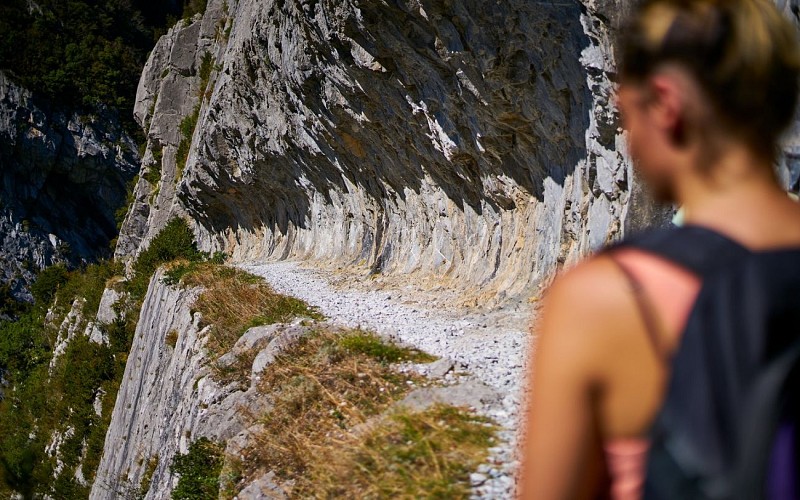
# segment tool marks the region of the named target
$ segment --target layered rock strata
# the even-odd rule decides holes
[[[562,264],[618,236],[622,230],[630,175],[621,153],[621,138],[609,100],[613,65],[608,14],[617,4],[513,1],[495,5],[477,1],[254,1],[210,1],[205,15],[178,25],[159,41],[145,68],[137,94],[136,117],[150,139],[143,160],[146,173],[136,186],[136,201],[123,227],[117,256],[133,255],[173,214],[187,215],[195,221],[204,249],[229,251],[236,260],[298,258],[352,265],[386,274],[445,277],[463,286],[515,295]],[[213,62],[210,72],[203,72],[204,60]]]

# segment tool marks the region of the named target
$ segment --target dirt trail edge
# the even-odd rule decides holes
[[[516,443],[525,359],[529,350],[529,335],[526,331],[531,312],[525,304],[519,304],[488,312],[466,312],[438,305],[432,306],[421,294],[416,296],[410,287],[393,290],[342,290],[331,285],[336,280],[332,272],[306,268],[294,262],[244,264],[240,268],[266,279],[277,292],[297,297],[316,307],[331,320],[346,326],[365,328],[404,344],[411,345],[445,359],[432,369],[449,385],[476,383],[490,387],[495,397],[482,399],[476,409],[502,426],[498,445],[492,448],[489,463],[482,465],[470,476],[475,498],[512,498],[514,493],[514,475],[518,466]]]

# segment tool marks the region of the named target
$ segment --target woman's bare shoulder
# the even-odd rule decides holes
[[[546,303],[549,307],[570,305],[583,310],[598,310],[603,311],[619,307],[626,283],[624,276],[617,265],[607,254],[603,253],[586,260],[560,273],[548,288],[546,294]]]
[[[575,362],[582,362],[588,370],[593,372],[605,365],[607,356],[624,338],[636,312],[630,298],[630,291],[624,277],[614,262],[607,255],[599,254],[559,274],[546,292],[537,324],[537,331],[541,345],[555,356],[568,356]]]

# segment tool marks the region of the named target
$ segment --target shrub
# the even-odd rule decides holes
[[[151,277],[159,266],[177,259],[184,259],[190,261],[199,261],[204,255],[198,251],[194,239],[194,234],[186,221],[178,216],[169,221],[165,226],[152,240],[147,249],[140,253],[133,265],[133,276],[126,287],[136,299],[141,299],[145,294]]]
[[[139,175],[135,175],[126,185],[126,200],[115,212],[115,220],[118,233],[121,229],[128,212],[135,200],[134,195],[135,187],[139,179]]]
[[[199,70],[200,83],[199,96],[202,100],[205,97],[211,73],[214,67],[214,56],[209,52],[205,52],[201,60],[201,64]]]
[[[122,266],[118,263],[111,261],[101,261],[95,264],[91,264],[80,269],[69,272],[67,281],[59,288],[56,294],[56,306],[68,308],[77,297],[85,299],[82,311],[85,318],[96,313],[103,291],[108,280],[117,275],[122,273]]]
[[[48,339],[43,327],[43,317],[40,311],[36,310],[22,315],[15,321],[0,321],[0,370],[5,372],[4,377],[16,380],[24,378],[37,366],[47,362],[50,354],[50,348]]]
[[[142,177],[149,182],[153,186],[157,185],[161,179],[161,164],[153,164],[148,166],[146,171],[143,173]]]
[[[209,259],[209,262],[213,264],[222,265],[226,262],[229,256],[225,252],[219,251],[215,251]]]
[[[13,319],[26,311],[28,304],[20,301],[13,295],[11,285],[8,283],[2,283],[0,286],[0,321],[4,321],[4,318]]]
[[[152,152],[154,163],[148,165],[146,170],[143,175],[143,178],[149,182],[153,186],[157,185],[161,179],[163,153],[163,149],[161,145],[158,141],[154,141],[152,147]]]
[[[88,490],[75,481],[73,473],[81,459],[85,476],[90,480],[98,464],[116,390],[124,372],[124,364],[118,363],[115,348],[129,350],[129,343],[122,345],[114,341],[111,346],[95,344],[82,334],[74,337],[51,371],[48,363],[52,357],[52,338],[55,330],[45,324],[43,310],[48,304],[34,308],[15,323],[0,324],[0,364],[6,369],[5,376],[12,382],[6,390],[6,399],[0,402],[0,471],[4,486],[18,491],[28,498],[42,496],[45,492],[56,498],[79,498],[88,496]],[[86,304],[96,304],[105,285],[107,275],[113,271],[113,267],[98,265],[69,273],[69,278],[56,292],[56,303],[71,304],[73,297],[88,297]],[[72,435],[64,437],[59,448],[59,458],[62,464],[62,474],[55,473],[55,461],[44,452],[45,446],[55,431],[63,433],[66,428],[72,428]],[[102,419],[95,414],[93,404],[101,391],[108,395],[103,400],[104,410]],[[66,307],[54,308],[61,315]]]
[[[30,291],[37,305],[49,305],[54,299],[59,288],[65,284],[68,280],[68,271],[63,264],[56,264],[41,271],[38,275],[35,281],[30,287]]]
[[[176,182],[181,179],[187,161],[193,135],[199,117],[200,105],[199,103],[193,110],[191,114],[183,118],[179,126],[181,134],[181,139],[176,152]]]
[[[207,6],[207,0],[184,0],[183,16],[183,20],[187,20],[191,18],[196,14],[201,14],[205,13]]]
[[[223,463],[223,455],[221,446],[204,437],[193,442],[186,454],[179,454],[174,457],[170,466],[170,471],[179,475],[179,481],[172,493],[172,499],[201,500],[205,499],[216,500],[219,492],[219,479]]]
[[[81,462],[84,475],[91,483],[102,454],[105,436],[135,329],[140,301],[126,299],[118,306],[120,318],[108,325],[98,325],[108,335],[109,345],[94,344],[85,335],[75,335],[51,370],[49,366],[57,326],[76,298],[84,298],[83,315],[77,330],[82,330],[97,309],[104,289],[110,280],[122,271],[121,266],[111,262],[101,262],[70,271],[60,265],[41,272],[33,287],[37,302],[14,322],[0,322],[0,370],[11,383],[4,389],[6,399],[0,401],[0,496],[9,496],[13,489],[28,499],[48,495],[56,498],[86,498],[89,490],[75,480],[75,469]],[[183,254],[196,255],[187,226],[182,227],[173,224],[139,268],[152,266],[154,261],[168,257],[178,248]],[[56,466],[56,460],[44,451],[54,432],[64,432],[69,427],[73,434],[64,437],[59,448],[60,474]],[[103,407],[102,417],[95,415],[94,404],[99,396]],[[45,323],[45,312],[51,308],[55,317]]]

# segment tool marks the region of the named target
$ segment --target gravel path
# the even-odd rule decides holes
[[[500,442],[491,452],[489,463],[482,465],[471,477],[476,498],[509,498],[513,496],[513,476],[518,464],[515,452],[524,359],[528,344],[527,323],[530,314],[528,308],[520,305],[487,313],[465,313],[446,308],[428,309],[408,299],[409,292],[405,290],[355,291],[338,289],[332,286],[332,276],[324,271],[304,268],[292,262],[241,265],[243,269],[263,277],[279,292],[297,297],[316,307],[332,321],[351,327],[364,327],[438,356],[452,359],[463,369],[482,382],[496,389],[502,396],[497,404],[480,410],[501,425]]]

